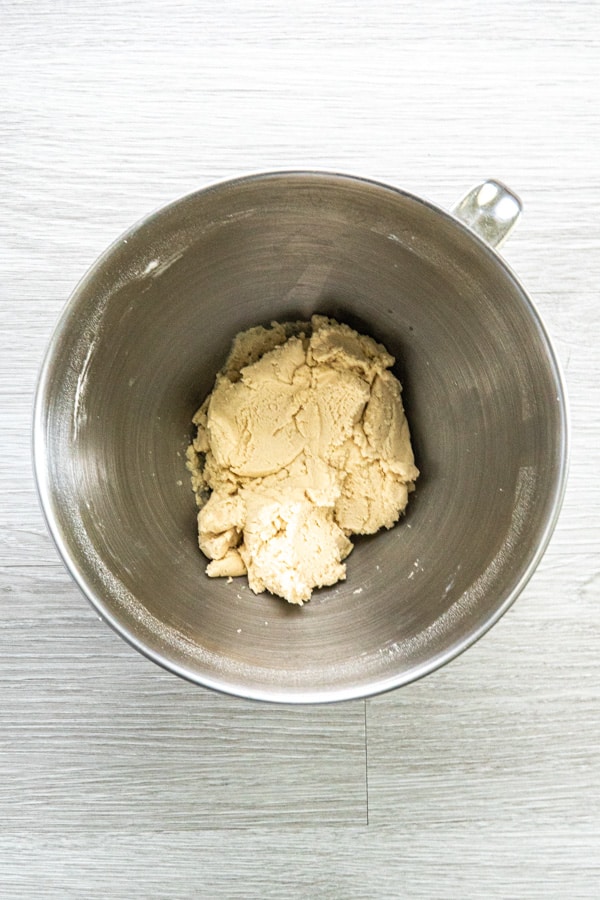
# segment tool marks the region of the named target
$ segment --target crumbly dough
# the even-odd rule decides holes
[[[313,588],[333,584],[346,577],[345,559],[352,550],[350,534],[371,534],[398,521],[417,476],[399,382],[389,370],[395,360],[382,345],[342,324],[322,316],[313,316],[312,321],[253,328],[237,336],[224,368],[217,376],[214,388],[193,418],[198,433],[188,451],[188,466],[200,511],[198,517],[199,547],[210,560],[206,571],[211,578],[246,575],[255,594],[267,590],[299,605],[310,598]]]

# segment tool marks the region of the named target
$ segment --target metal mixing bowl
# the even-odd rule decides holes
[[[221,183],[181,199],[136,225],[108,249],[75,290],[54,333],[41,373],[35,409],[34,454],[39,493],[51,533],[73,577],[104,619],[137,649],[169,670],[198,683],[238,695],[274,701],[315,702],[365,696],[405,684],[436,669],[478,639],[510,606],[538,564],[555,524],[565,483],[567,440],[565,396],[554,353],[531,300],[496,251],[457,218],[426,201],[383,184],[337,174],[290,172],[257,175]],[[382,341],[396,357],[420,478],[404,519],[392,530],[356,540],[345,582],[316,592],[302,609],[266,594],[255,597],[244,580],[209,580],[197,545],[196,510],[184,461],[193,414],[207,393],[236,333],[260,323],[308,318],[314,311],[330,315]],[[485,201],[464,202],[457,212],[485,234]],[[493,209],[491,239],[498,240],[498,203]]]

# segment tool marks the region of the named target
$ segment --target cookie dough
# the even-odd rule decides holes
[[[310,599],[313,588],[334,584],[347,576],[344,560],[354,547],[348,536],[392,528],[405,508],[417,475],[398,379],[389,371],[395,360],[382,345],[342,324],[320,315],[309,321],[253,328],[237,336],[223,370],[217,376],[214,388],[193,418],[197,434],[188,451],[188,466],[200,511],[198,515],[199,547],[210,560],[206,571],[211,578],[246,575],[255,594],[266,590],[298,605]]]

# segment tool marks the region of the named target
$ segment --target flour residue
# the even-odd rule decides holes
[[[76,382],[73,411],[72,433],[73,441],[77,440],[80,426],[85,424],[87,420],[87,414],[84,404],[88,372],[92,356],[95,346],[95,340],[92,340],[89,346]]]

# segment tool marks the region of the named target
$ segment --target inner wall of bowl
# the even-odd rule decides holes
[[[192,676],[236,691],[328,691],[393,679],[407,680],[482,628],[502,605],[534,557],[552,507],[560,461],[557,386],[542,333],[513,280],[468,232],[413,198],[350,179],[312,175],[280,176],[229,184],[191,196],[160,213],[114,248],[81,285],[59,334],[48,422],[49,456],[60,530],[81,576],[104,613],[135,642]],[[254,596],[245,579],[209,580],[196,543],[196,510],[184,462],[194,412],[209,391],[236,332],[257,324],[310,317],[314,311],[331,315],[381,340],[396,357],[421,477],[404,519],[391,531],[356,540],[345,582],[319,592],[300,610],[268,595]]]

